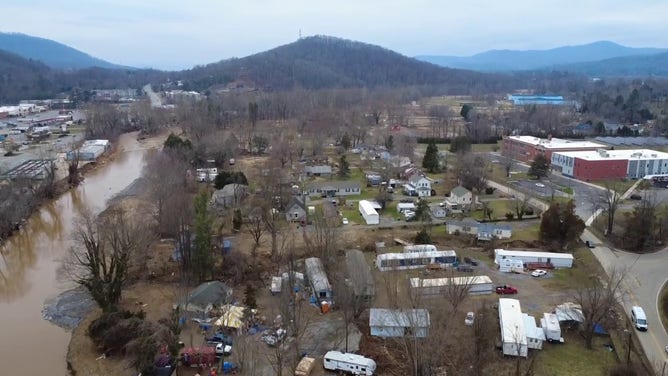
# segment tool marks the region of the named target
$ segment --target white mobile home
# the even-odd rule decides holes
[[[422,338],[427,337],[430,323],[429,312],[425,309],[392,310],[388,309],[370,308],[369,321],[370,335],[385,338],[411,336]]]
[[[422,278],[410,278],[411,295],[416,296],[429,297],[444,296],[449,286],[455,285],[464,286],[468,286],[468,294],[472,295],[491,294],[494,290],[493,281],[487,276],[466,276],[464,277],[442,278],[420,279]]]
[[[402,213],[405,211],[415,211],[416,209],[416,205],[413,203],[401,203],[401,202],[397,204],[397,212]]]
[[[437,247],[435,245],[427,244],[420,244],[416,245],[410,245],[404,246],[404,253],[417,252],[433,252],[438,251]]]
[[[362,375],[371,376],[375,372],[376,364],[374,360],[356,354],[344,353],[337,351],[328,351],[324,356],[323,361],[323,365],[326,370],[337,371],[342,371],[351,373],[354,375]]]
[[[321,260],[314,257],[305,259],[306,274],[309,282],[313,290],[313,295],[320,300],[331,299],[332,295],[332,290],[326,274],[323,267]]]
[[[521,261],[525,264],[530,263],[542,263],[549,262],[556,268],[571,268],[573,264],[573,255],[569,253],[543,252],[523,251],[513,250],[495,249],[495,262],[497,265],[501,265],[502,260],[508,259]]]
[[[457,260],[456,252],[452,250],[447,251],[425,252],[395,253],[391,253],[379,254],[376,259],[376,266],[380,271],[401,270],[424,268],[431,265],[436,265],[443,267],[452,266]]]
[[[527,345],[529,349],[541,350],[543,343],[545,340],[545,335],[542,328],[536,326],[536,321],[534,317],[524,313],[522,315],[527,341]]]
[[[504,355],[528,357],[528,347],[527,338],[524,327],[524,322],[519,300],[506,298],[500,298],[498,307],[501,333],[502,349]]]
[[[557,315],[553,313],[544,313],[543,318],[541,318],[541,326],[544,332],[545,337],[548,342],[559,342],[563,343],[565,341],[561,335],[559,320]]]
[[[358,206],[359,204],[359,211],[362,216],[368,225],[372,225],[379,224],[379,216],[378,212],[374,209],[373,205],[370,201],[366,200],[360,200]]]

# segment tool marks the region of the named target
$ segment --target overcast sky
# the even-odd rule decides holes
[[[466,56],[491,49],[542,49],[607,40],[634,47],[668,47],[668,0],[660,0],[396,0],[137,0],[2,0],[0,19],[0,32],[18,32],[51,39],[71,46],[97,57],[119,64],[166,69],[181,69],[234,57],[241,57],[295,41],[299,35],[329,35],[380,45],[406,55],[434,54]]]

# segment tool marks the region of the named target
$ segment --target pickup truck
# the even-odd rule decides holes
[[[497,286],[495,290],[497,294],[503,295],[510,294],[517,294],[518,292],[517,288],[508,285],[505,285],[501,286]]]

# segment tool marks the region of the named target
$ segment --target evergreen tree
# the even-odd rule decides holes
[[[417,232],[415,237],[414,240],[415,244],[431,244],[432,242],[429,232],[424,228]]]
[[[585,228],[585,224],[583,220],[575,214],[575,204],[572,200],[565,204],[555,203],[551,204],[548,210],[543,213],[540,228],[540,238],[542,241],[555,243],[562,250],[566,249],[572,244],[577,241]]]
[[[213,221],[208,211],[208,206],[209,196],[206,191],[203,191],[196,196],[194,207],[195,211],[194,226],[195,232],[193,262],[194,271],[199,281],[201,282],[212,277],[212,256],[211,252],[212,246],[211,238],[212,232],[212,225]]]
[[[428,201],[423,199],[419,199],[415,212],[415,220],[418,221],[423,222],[427,222],[431,221],[430,209]]]
[[[341,147],[346,151],[350,149],[351,145],[351,139],[348,133],[344,133],[344,134],[341,139]]]
[[[394,139],[393,135],[389,135],[385,140],[385,146],[388,151],[392,151],[394,144]]]
[[[241,229],[242,223],[242,215],[240,209],[236,209],[234,210],[233,219],[233,228],[235,231],[239,231]]]
[[[450,152],[452,153],[456,153],[461,152],[465,153],[471,150],[471,141],[468,137],[464,136],[458,136],[451,140],[450,147]]]
[[[439,166],[438,153],[438,149],[436,145],[433,140],[428,144],[422,163],[422,167],[426,169],[431,173],[437,172]]]
[[[536,177],[538,179],[548,176],[550,168],[550,162],[544,154],[538,154],[532,163],[528,172],[528,175]]]
[[[342,177],[348,177],[350,173],[349,163],[347,160],[345,155],[340,156],[339,167],[339,176]]]
[[[645,251],[651,244],[655,234],[656,214],[656,207],[646,197],[634,208],[633,213],[627,218],[624,236],[624,245],[628,250],[639,253]]]

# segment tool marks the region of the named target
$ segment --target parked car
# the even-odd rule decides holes
[[[474,269],[471,265],[465,264],[461,264],[457,266],[456,270],[460,272],[473,272],[474,270]]]
[[[207,344],[212,345],[223,344],[232,346],[233,342],[232,337],[226,334],[219,332],[218,332],[209,337],[205,338]]]
[[[504,285],[502,286],[497,286],[496,289],[496,293],[499,294],[503,295],[508,294],[517,294],[518,292],[517,288],[508,285]]]
[[[232,346],[228,345],[224,345],[223,343],[218,343],[215,347],[216,356],[220,357],[221,356],[227,356],[231,355],[232,351]]]
[[[468,326],[472,326],[474,322],[475,318],[475,313],[473,312],[468,312],[466,315],[464,323]]]
[[[479,262],[475,259],[473,259],[468,257],[464,257],[464,262],[473,266],[478,266]]]
[[[349,223],[348,219],[344,217],[342,220],[342,224],[344,225],[348,225]]]
[[[536,185],[535,183],[536,187],[543,188],[546,186],[542,183],[536,183]]]
[[[642,200],[642,196],[638,194],[633,194],[628,197],[632,200]]]
[[[537,269],[533,271],[532,270],[531,275],[534,277],[541,277],[547,275],[547,271],[542,269]]]
[[[588,240],[586,241],[585,242],[586,246],[589,248],[595,248],[595,246]]]

